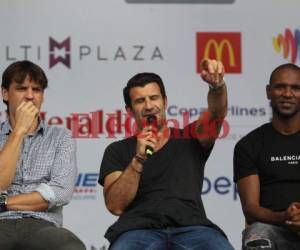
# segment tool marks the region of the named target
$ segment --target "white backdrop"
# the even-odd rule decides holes
[[[113,140],[124,138],[124,127],[115,139],[107,137],[105,126],[109,114],[121,110],[123,115],[120,122],[124,123],[124,105],[122,95],[122,89],[130,77],[137,72],[149,71],[159,73],[165,82],[169,103],[168,118],[178,120],[182,125],[182,111],[190,110],[191,119],[196,119],[196,115],[206,104],[207,87],[201,80],[197,71],[197,61],[205,51],[205,47],[211,38],[216,40],[215,52],[212,44],[210,55],[219,55],[224,62],[229,72],[226,76],[229,94],[229,107],[227,120],[230,130],[223,139],[218,140],[206,167],[203,198],[208,216],[223,229],[236,249],[240,249],[241,232],[244,226],[244,221],[239,201],[235,191],[232,179],[232,162],[233,148],[238,139],[254,128],[270,119],[270,108],[265,96],[265,87],[272,69],[278,65],[290,61],[299,62],[297,48],[300,41],[295,35],[300,29],[299,0],[205,1],[179,1],[148,1],[102,0],[90,0],[86,1],[72,0],[29,0],[25,1],[9,0],[1,0],[0,5],[0,68],[1,72],[14,60],[30,59],[44,68],[51,84],[46,93],[46,99],[43,108],[45,120],[50,123],[75,128],[70,123],[72,115],[78,113],[85,133],[89,122],[91,126],[91,138],[77,138],[79,175],[73,201],[64,209],[64,225],[76,233],[85,243],[89,250],[105,249],[108,245],[103,236],[106,229],[116,218],[108,213],[104,205],[101,188],[97,183],[99,167],[104,149]],[[281,33],[285,39],[286,30],[291,32],[285,57],[282,49],[283,43],[278,43],[278,37]],[[224,42],[227,39],[232,47],[232,59],[236,64],[230,64],[226,57],[230,54]],[[0,120],[5,119],[4,111],[5,107],[1,104]],[[229,33],[236,33],[236,41],[230,40]],[[84,137],[81,133],[76,137]],[[222,40],[224,45],[221,52]]]

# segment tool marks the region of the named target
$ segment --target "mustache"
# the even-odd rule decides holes
[[[143,117],[147,117],[147,116],[160,114],[161,110],[160,109],[156,109],[154,112],[154,110],[148,111],[142,111],[141,114]]]

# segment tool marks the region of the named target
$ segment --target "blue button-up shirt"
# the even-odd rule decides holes
[[[75,141],[72,139],[70,131],[66,129],[47,125],[41,121],[37,130],[32,134],[28,135],[24,138],[19,159],[17,163],[15,176],[13,181],[7,190],[8,196],[12,196],[36,191],[40,193],[43,198],[49,202],[49,206],[47,210],[42,212],[24,211],[7,211],[0,214],[0,219],[15,219],[27,217],[32,217],[46,220],[53,223],[57,226],[62,226],[62,207],[71,200],[77,174],[76,155],[76,148]],[[0,124],[0,150],[3,148],[12,129],[8,121],[6,121]]]

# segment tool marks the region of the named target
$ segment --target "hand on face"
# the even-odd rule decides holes
[[[20,105],[18,106],[16,110],[14,120],[15,118],[15,130],[23,134],[28,134],[33,125],[37,118],[39,113],[39,109],[30,101],[26,102],[27,101],[22,101]]]
[[[202,67],[201,75],[202,79],[206,82],[214,87],[217,87],[223,84],[224,80],[223,78],[224,76],[224,67],[221,61],[219,61],[208,59],[204,59],[201,63],[201,69]]]

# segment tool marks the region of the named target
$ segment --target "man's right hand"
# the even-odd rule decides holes
[[[289,229],[299,234],[300,232],[300,202],[293,202],[287,209],[285,212],[286,221],[286,225],[287,225]]]
[[[15,117],[14,116],[15,121],[15,125],[14,130],[18,133],[22,135],[24,135],[28,134],[34,123],[39,113],[39,111],[37,107],[31,102],[27,102],[23,101],[18,107],[16,110]]]
[[[157,130],[158,129],[153,126],[149,125],[150,126],[145,126],[142,131],[138,134],[137,139],[136,154],[144,159],[147,159],[146,150],[146,146],[149,146],[154,149],[157,143],[157,135],[156,137]]]

